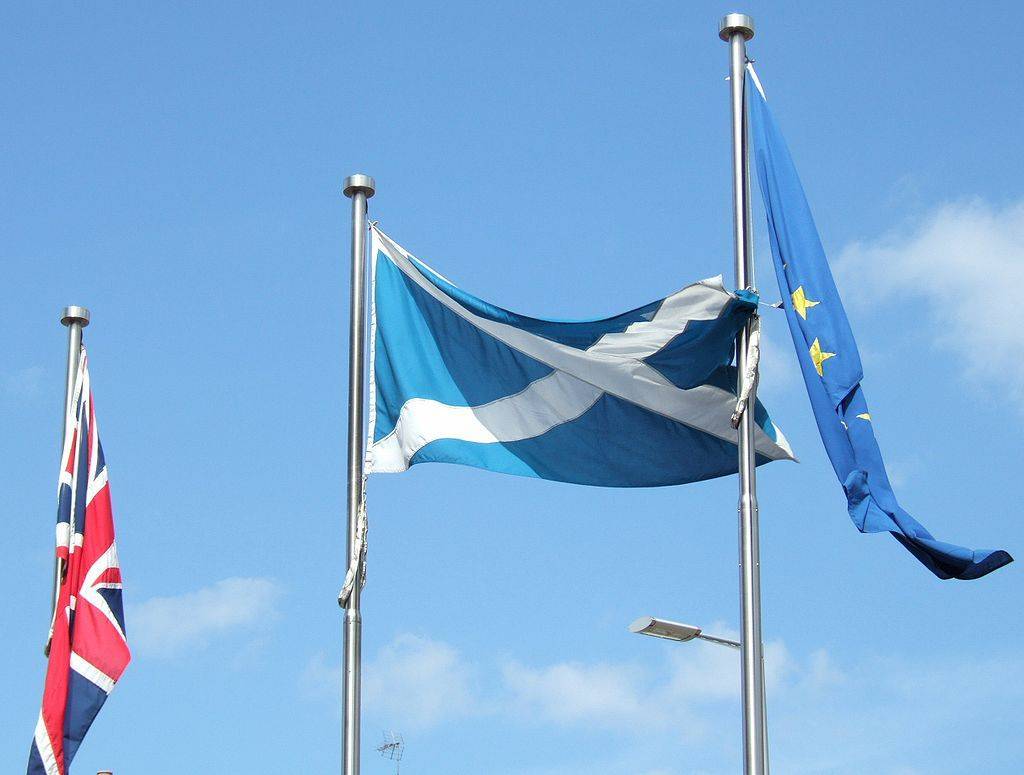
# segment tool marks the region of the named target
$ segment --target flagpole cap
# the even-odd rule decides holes
[[[372,177],[364,174],[353,174],[345,179],[344,184],[343,192],[345,196],[351,198],[357,193],[363,192],[367,198],[373,197],[375,190],[375,182]]]
[[[64,326],[69,326],[75,323],[79,323],[83,328],[89,324],[90,320],[90,313],[87,308],[79,306],[72,305],[64,308],[62,315],[61,322]]]
[[[720,23],[720,28],[719,35],[722,40],[728,42],[734,34],[739,33],[743,35],[744,40],[748,41],[754,37],[755,31],[754,21],[752,17],[748,15],[739,13],[732,13],[723,17]]]

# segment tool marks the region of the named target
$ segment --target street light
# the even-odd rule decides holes
[[[644,616],[634,621],[629,627],[630,632],[680,642],[687,642],[695,639],[699,639],[738,650],[742,647],[739,642],[732,640],[704,634],[700,627],[671,621],[648,616]],[[767,730],[762,741],[762,758],[765,774],[769,775]],[[767,718],[766,710],[762,705],[762,715]]]
[[[732,640],[704,634],[700,627],[647,616],[638,619],[631,624],[629,628],[631,632],[680,642],[685,642],[695,639],[699,639],[736,649],[740,649],[740,643]]]

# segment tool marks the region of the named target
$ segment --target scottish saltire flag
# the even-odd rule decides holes
[[[873,430],[873,421],[861,385],[863,372],[856,343],[827,262],[803,189],[783,138],[769,110],[756,75],[750,67],[748,99],[757,171],[767,214],[769,234],[777,277],[784,300],[789,326],[820,435],[848,500],[849,514],[860,532],[889,532],[939,578],[976,579],[1012,561],[1010,555],[1000,550],[974,550],[939,541],[899,506],[891,486]]]
[[[107,472],[97,427],[91,392],[86,351],[83,346],[71,404],[72,416],[65,435],[59,481],[56,552],[61,574],[49,646],[49,656],[42,706],[29,756],[28,775],[65,775],[92,721],[130,661],[124,626],[121,575],[117,556]]]
[[[572,322],[532,318],[506,311],[462,291],[375,228],[372,232],[373,294],[371,317],[371,443],[367,460],[369,472],[399,472],[424,461],[456,463],[507,473],[574,483],[622,487],[673,485],[737,472],[737,432],[729,422],[736,407],[736,369],[731,364],[737,332],[755,312],[758,298],[749,292],[727,292],[720,277],[695,283],[664,299],[607,319]],[[756,450],[759,463],[793,458],[788,443],[760,405],[756,405]]]

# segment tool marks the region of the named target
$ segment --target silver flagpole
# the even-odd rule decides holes
[[[748,775],[766,775],[768,764],[766,741],[765,703],[761,617],[758,518],[754,436],[756,377],[746,410],[742,413],[738,437],[738,455],[740,486],[739,511],[739,534],[742,622],[741,640],[744,772]],[[733,13],[725,16],[720,23],[720,37],[729,43],[733,157],[733,196],[736,282],[738,289],[754,289],[754,270],[751,241],[748,153],[744,87],[746,68],[746,42],[754,36],[754,21],[749,15]],[[737,343],[737,364],[740,381],[747,370],[748,346],[754,322],[749,322],[739,335]]]
[[[73,399],[74,386],[79,364],[83,328],[90,323],[90,311],[84,307],[71,305],[64,308],[61,318],[61,323],[68,328],[68,342],[66,372],[66,387],[64,407],[61,426],[61,438],[60,443],[62,448],[68,429],[67,425]],[[54,568],[53,587],[51,599],[51,628],[56,609],[60,580],[63,570],[63,562],[56,558]],[[43,652],[48,656],[50,641],[49,636]]]
[[[363,500],[364,468],[366,300],[366,264],[365,249],[367,226],[367,200],[375,194],[375,183],[372,177],[356,173],[344,181],[344,195],[352,199],[352,252],[350,302],[347,488],[347,548],[350,561],[359,541],[359,511]],[[361,568],[357,563],[354,582],[345,605],[343,703],[343,775],[360,775],[361,655],[361,617],[360,612]]]

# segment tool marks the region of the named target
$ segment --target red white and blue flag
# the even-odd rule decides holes
[[[65,775],[92,721],[130,661],[124,623],[121,574],[117,556],[107,470],[99,438],[91,392],[86,351],[83,346],[66,426],[59,483],[56,540],[58,586],[48,649],[49,657],[43,699],[29,758],[28,775]]]

